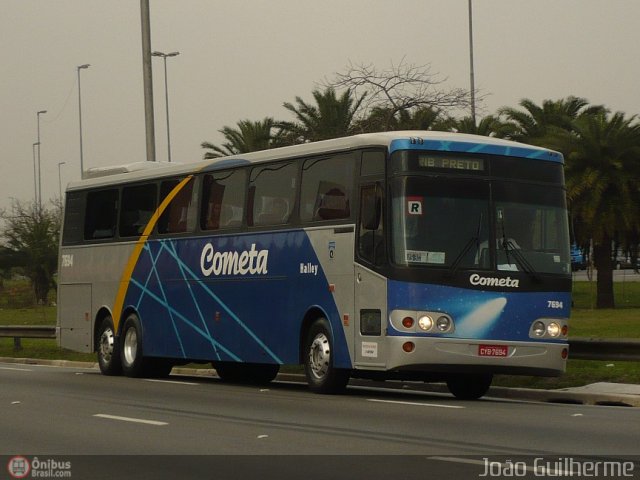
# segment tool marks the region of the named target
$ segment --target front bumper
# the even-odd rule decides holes
[[[529,375],[558,376],[565,372],[568,349],[568,343],[534,342],[514,342],[433,337],[391,336],[386,338],[387,363],[386,371],[409,371],[471,373],[479,372]],[[506,356],[480,356],[479,351],[480,345],[504,346],[508,348]],[[413,342],[415,348],[410,352],[406,352],[402,346],[407,342]]]

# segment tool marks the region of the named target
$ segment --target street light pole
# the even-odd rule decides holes
[[[79,119],[79,126],[80,148],[80,161],[81,179],[85,178],[84,177],[83,154],[82,122],[81,94],[81,90],[80,71],[82,69],[86,69],[91,65],[87,64],[77,66],[78,92]]]
[[[42,208],[41,181],[41,160],[40,155],[41,151],[40,130],[40,115],[48,112],[46,110],[42,110],[37,112],[37,134],[38,156],[38,208],[40,212]]]
[[[59,162],[58,164],[59,184],[59,194],[61,205],[61,210],[62,208],[63,203],[62,192],[61,171],[61,166],[66,164],[66,162]]]
[[[166,61],[167,57],[173,57],[179,55],[179,52],[172,52],[167,54],[157,51],[152,52],[152,56],[162,57],[164,61],[164,68],[165,90],[166,118],[167,130],[168,156],[168,162],[171,162],[170,132],[169,111],[168,94],[167,71],[167,65]]]
[[[474,70],[473,45],[473,38],[472,15],[472,0],[468,0],[468,7],[469,39],[470,61],[470,83],[471,105],[471,115],[474,126],[476,125],[475,93]]]
[[[37,178],[36,157],[36,149],[37,145],[39,148],[39,144],[40,143],[36,142],[32,144],[33,163],[34,175],[34,206],[38,206],[38,193]]]

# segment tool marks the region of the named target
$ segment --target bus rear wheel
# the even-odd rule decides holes
[[[108,316],[101,320],[98,332],[96,346],[97,358],[100,370],[102,374],[111,376],[120,375],[122,372],[122,363],[121,365],[119,346],[115,334],[112,317]]]
[[[456,398],[464,400],[474,400],[478,399],[486,394],[492,384],[493,374],[456,374],[458,375],[453,375],[447,379],[447,386],[449,390]]]
[[[329,394],[338,393],[344,390],[349,380],[350,373],[349,370],[334,368],[333,343],[330,326],[326,318],[321,317],[312,324],[307,334],[304,353],[304,367],[307,380],[310,389],[317,393],[324,393]]]
[[[137,316],[133,313],[128,315],[124,322],[120,336],[121,342],[120,349],[122,368],[125,375],[129,377],[141,377],[144,373],[144,363],[142,343],[142,330],[140,322]]]

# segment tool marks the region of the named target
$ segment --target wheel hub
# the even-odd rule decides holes
[[[129,328],[125,335],[124,343],[124,347],[123,354],[124,352],[124,357],[128,365],[132,365],[135,361],[137,356],[137,345],[138,347],[137,334],[135,328]]]
[[[112,328],[106,328],[102,333],[99,344],[99,349],[101,358],[108,364],[111,360],[113,352],[114,346],[114,336]]]
[[[309,353],[309,363],[312,373],[316,378],[320,379],[326,376],[329,370],[331,356],[329,340],[325,334],[319,333],[314,339],[311,345]]]

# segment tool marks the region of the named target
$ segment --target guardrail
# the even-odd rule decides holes
[[[569,356],[573,359],[595,360],[616,361],[640,361],[640,339],[617,339],[574,337],[569,340]],[[14,337],[14,350],[21,350],[21,338],[37,338],[56,339],[56,326],[0,326],[0,337]]]
[[[14,326],[0,326],[0,337],[13,337],[14,341],[14,350],[19,352],[22,348],[21,341],[22,338],[35,338],[56,339],[56,326],[35,326],[31,325],[27,326],[22,326],[16,325]]]
[[[624,339],[596,338],[577,337],[569,339],[569,358],[573,359],[618,361],[640,361],[640,339]]]

